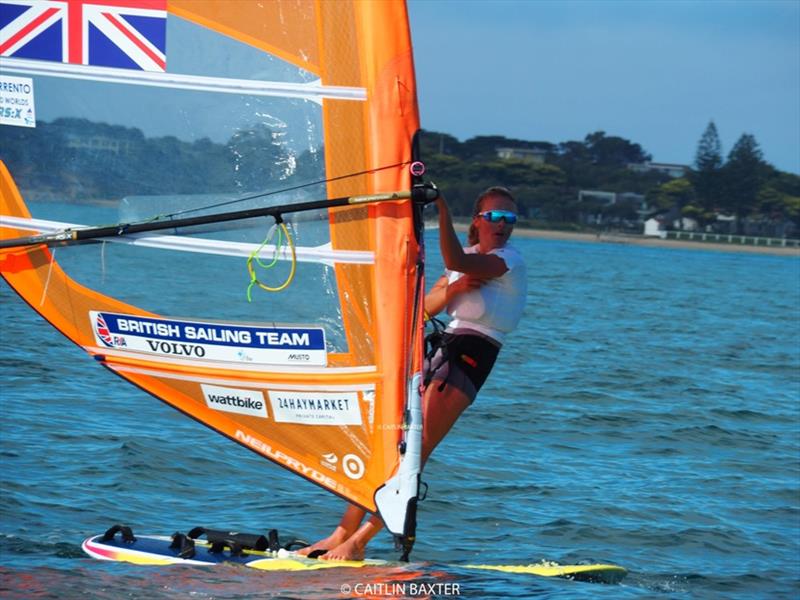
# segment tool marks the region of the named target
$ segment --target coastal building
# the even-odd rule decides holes
[[[666,240],[667,232],[662,219],[651,217],[644,222],[644,230],[643,235],[647,236],[658,237]]]
[[[672,228],[676,230],[690,232],[699,231],[699,224],[697,220],[690,217],[681,216],[673,221]]]
[[[505,159],[513,159],[526,161],[539,164],[544,164],[547,152],[545,150],[534,148],[522,148],[498,147],[496,150],[498,158]]]
[[[643,163],[630,163],[626,166],[629,170],[640,173],[653,172],[664,174],[672,178],[679,178],[686,175],[690,168],[689,166],[685,165],[671,163],[649,162]]]

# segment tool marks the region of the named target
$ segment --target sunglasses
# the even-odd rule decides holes
[[[492,223],[497,223],[504,219],[508,225],[513,225],[517,220],[517,216],[514,212],[503,210],[491,210],[482,212],[477,214],[484,219]]]

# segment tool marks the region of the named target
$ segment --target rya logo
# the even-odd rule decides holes
[[[326,453],[328,454],[323,454],[320,463],[327,468],[333,471],[337,471],[338,456],[333,453]]]

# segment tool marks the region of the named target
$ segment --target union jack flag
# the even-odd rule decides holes
[[[113,338],[102,314],[98,313],[96,317],[96,321],[95,328],[98,336],[105,345],[109,347],[114,347]]]
[[[155,71],[166,71],[166,0],[0,0],[0,56],[35,59],[76,64]]]

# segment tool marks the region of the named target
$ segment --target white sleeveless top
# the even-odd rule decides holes
[[[470,292],[461,294],[448,304],[446,310],[453,319],[448,326],[448,330],[469,329],[490,337],[499,343],[503,342],[505,336],[516,328],[522,316],[527,296],[527,284],[526,267],[521,255],[512,245],[507,243],[504,247],[491,250],[488,254],[494,254],[503,259],[508,269],[503,275],[489,280],[479,288]],[[448,277],[448,285],[462,277],[463,273],[447,270],[444,275]],[[479,245],[463,248],[466,254],[477,253]]]

